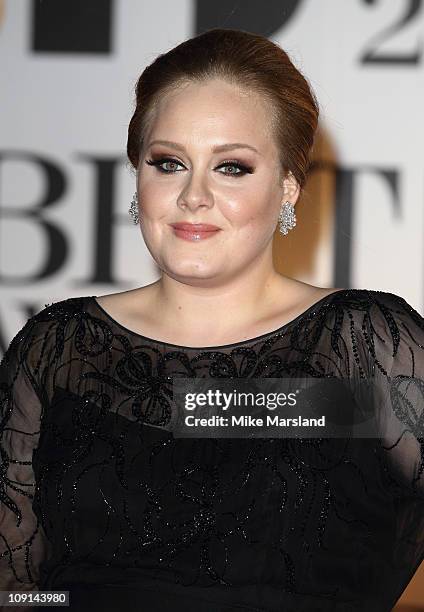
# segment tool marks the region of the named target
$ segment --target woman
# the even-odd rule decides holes
[[[1,580],[3,590],[69,590],[71,610],[186,611],[390,611],[424,556],[424,454],[422,394],[424,363],[424,320],[401,296],[383,291],[316,287],[277,274],[272,262],[272,239],[276,224],[284,236],[295,226],[294,206],[305,183],[319,109],[307,82],[280,47],[260,36],[241,31],[214,29],[180,44],[145,68],[138,82],[136,108],[129,127],[127,151],[138,178],[130,211],[163,275],[147,287],[110,295],[71,298],[52,304],[30,319],[11,343],[2,364]],[[381,438],[181,438],[169,430],[173,382],[178,377],[215,380],[295,377],[372,379],[376,389],[375,413],[389,428]]]

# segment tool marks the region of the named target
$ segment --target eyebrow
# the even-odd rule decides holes
[[[247,148],[259,154],[260,154],[258,150],[254,147],[245,143],[229,143],[227,144],[215,146],[212,150],[213,153],[217,153],[234,149],[239,148]],[[161,144],[175,149],[180,151],[184,151],[184,147],[174,142],[166,140],[155,140],[150,142],[148,146],[155,144]]]

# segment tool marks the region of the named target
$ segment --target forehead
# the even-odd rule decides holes
[[[200,83],[185,83],[174,90],[166,93],[160,98],[150,123],[149,138],[155,138],[173,140],[183,143],[205,140],[213,142],[247,142],[264,151],[275,152],[275,147],[272,141],[272,128],[269,102],[259,93],[219,79],[215,79]]]

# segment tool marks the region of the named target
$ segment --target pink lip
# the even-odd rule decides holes
[[[205,224],[203,224],[175,223],[177,224],[171,224],[171,228],[172,227],[176,236],[183,239],[191,241],[197,241],[205,239],[210,238],[216,234],[220,229],[216,226]]]
[[[198,223],[199,224],[191,223],[187,223],[181,222],[183,223],[175,223],[171,224],[175,229],[179,229],[189,231],[199,231],[203,232],[210,231],[215,231],[221,228],[214,225]]]

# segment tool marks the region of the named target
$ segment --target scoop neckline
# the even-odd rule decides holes
[[[343,288],[327,294],[314,303],[293,319],[275,329],[269,331],[257,336],[237,342],[228,344],[199,347],[195,347],[184,345],[179,345],[146,336],[130,329],[120,323],[109,314],[97,300],[97,296],[93,295],[88,297],[94,304],[97,309],[101,311],[110,322],[127,333],[138,338],[152,343],[184,350],[212,351],[217,350],[240,346],[251,343],[256,343],[265,338],[282,332],[287,328],[306,316],[307,314],[338,294],[351,291],[351,289]]]

